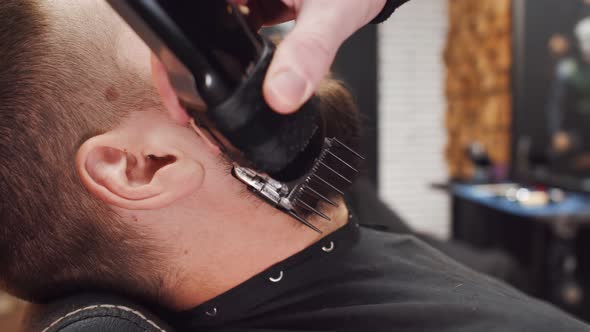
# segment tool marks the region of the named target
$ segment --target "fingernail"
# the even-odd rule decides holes
[[[299,75],[291,71],[283,71],[276,74],[271,81],[271,89],[277,98],[281,99],[283,103],[292,107],[298,107],[303,101],[307,88],[307,82]]]

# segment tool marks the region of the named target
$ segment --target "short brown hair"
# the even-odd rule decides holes
[[[0,5],[0,284],[3,289],[28,301],[43,302],[68,293],[88,289],[105,289],[149,297],[157,291],[159,281],[154,267],[158,265],[154,258],[155,247],[137,230],[124,223],[113,210],[87,193],[76,174],[74,161],[76,152],[84,139],[101,132],[119,122],[123,115],[117,109],[98,106],[79,100],[73,80],[85,73],[79,68],[82,64],[73,62],[61,70],[54,60],[55,47],[48,44],[46,19],[36,0],[1,0]],[[149,277],[140,272],[153,271]]]

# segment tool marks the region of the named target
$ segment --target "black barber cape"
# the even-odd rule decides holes
[[[177,314],[168,321],[177,322],[179,331],[255,331],[259,332],[298,331],[389,331],[393,332],[440,331],[590,331],[590,327],[549,305],[533,299],[506,285],[462,266],[413,237],[377,231],[359,226],[353,216],[349,224],[311,247],[262,273],[232,290],[190,311]]]

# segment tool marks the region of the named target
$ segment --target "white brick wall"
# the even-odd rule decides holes
[[[444,96],[444,71],[442,54],[446,40],[447,26],[447,0],[412,0],[396,12],[388,22],[380,26],[379,36],[380,46],[380,98],[379,105],[380,113],[379,130],[380,158],[379,171],[381,197],[416,229],[443,238],[449,236],[449,200],[443,193],[432,190],[429,185],[435,182],[443,182],[448,178],[444,157],[444,147],[446,143],[446,134],[444,126],[445,101]]]

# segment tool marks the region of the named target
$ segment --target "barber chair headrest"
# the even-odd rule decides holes
[[[87,293],[73,296],[44,305],[35,305],[28,312],[25,319],[25,332],[102,332],[106,331],[129,332],[175,332],[169,326],[144,307],[128,300],[116,296]]]

